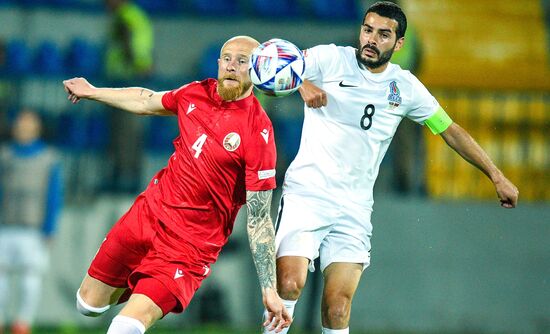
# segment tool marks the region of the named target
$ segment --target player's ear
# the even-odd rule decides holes
[[[399,50],[403,47],[405,40],[405,39],[406,38],[402,37],[398,39],[395,45],[394,50],[394,51],[398,51]]]

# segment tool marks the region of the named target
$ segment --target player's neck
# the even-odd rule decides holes
[[[384,72],[387,68],[389,64],[389,62],[387,62],[384,64],[380,66],[375,68],[369,67],[360,62],[359,63],[360,68],[364,70],[368,70],[369,72],[377,74],[380,73]]]

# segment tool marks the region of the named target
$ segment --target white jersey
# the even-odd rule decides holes
[[[439,104],[418,79],[408,71],[403,70],[397,65],[390,63],[384,72],[376,73],[360,68],[355,55],[355,47],[338,47],[332,44],[316,46],[305,51],[305,77],[327,93],[328,101],[327,106],[319,108],[304,108],[304,121],[300,146],[297,156],[288,168],[283,187],[284,193],[305,195],[326,200],[336,205],[355,204],[371,209],[373,202],[373,187],[383,158],[401,120],[406,117],[421,124],[439,109]]]

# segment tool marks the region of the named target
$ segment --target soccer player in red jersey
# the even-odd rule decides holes
[[[175,152],[170,157],[167,166],[155,175],[144,192],[140,194],[128,212],[113,226],[98,251],[76,295],[78,311],[88,316],[97,316],[108,310],[110,305],[129,300],[112,322],[107,333],[143,333],[156,321],[170,312],[179,313],[185,309],[204,278],[208,276],[211,264],[215,262],[232,229],[239,208],[246,203],[248,215],[247,228],[252,253],[260,283],[264,304],[270,313],[266,323],[275,320],[273,328],[280,331],[292,322],[276,291],[274,231],[270,216],[272,191],[275,187],[275,171],[276,153],[271,121],[253,94],[248,71],[250,54],[259,43],[248,36],[238,36],[230,39],[223,45],[218,62],[218,80],[212,79],[191,83],[169,92],[156,92],[143,88],[96,88],[83,78],[74,78],[63,82],[69,100],[75,103],[82,99],[94,100],[139,115],[177,115],[180,134],[174,141]]]

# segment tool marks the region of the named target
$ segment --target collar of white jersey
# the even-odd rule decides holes
[[[367,79],[373,80],[376,81],[382,81],[387,78],[387,76],[394,72],[397,67],[398,69],[398,65],[392,64],[394,63],[389,62],[388,65],[384,71],[379,73],[374,73],[368,70],[365,65],[361,64],[360,62],[356,61],[357,66],[360,71],[361,74]]]

